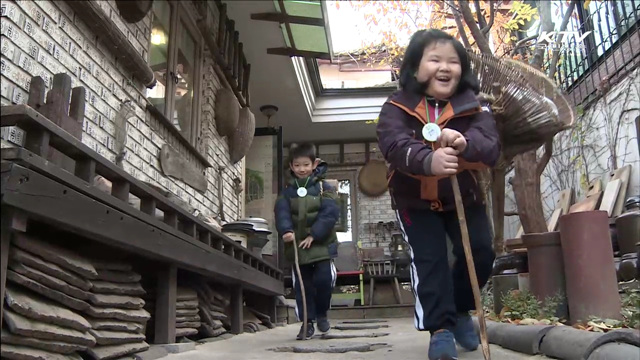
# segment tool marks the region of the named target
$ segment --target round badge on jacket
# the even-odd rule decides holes
[[[301,187],[297,189],[297,195],[300,197],[305,197],[307,194],[308,193],[306,188],[302,187]]]
[[[440,128],[437,124],[433,123],[429,123],[424,125],[422,132],[423,138],[427,141],[431,142],[435,142],[437,140],[441,133],[441,129]]]

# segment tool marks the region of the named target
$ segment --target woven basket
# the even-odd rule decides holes
[[[387,180],[387,167],[384,161],[378,160],[370,160],[367,164],[363,166],[358,175],[358,184],[362,193],[369,196],[376,197],[385,193],[388,189]]]
[[[239,116],[240,110],[237,99],[232,91],[226,88],[222,88],[216,93],[215,108],[215,118],[217,130],[220,136],[231,136],[234,132],[239,122]]]
[[[248,107],[246,107],[239,110],[239,119],[238,124],[233,133],[229,138],[230,157],[232,164],[239,162],[248,152],[251,146],[254,137],[255,129],[255,117]]]

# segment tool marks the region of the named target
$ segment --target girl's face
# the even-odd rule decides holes
[[[426,90],[426,95],[442,100],[450,98],[455,92],[460,81],[461,73],[461,66],[459,57],[452,43],[450,42],[437,42],[425,48],[418,69],[416,77],[419,82],[428,82],[428,86]]]

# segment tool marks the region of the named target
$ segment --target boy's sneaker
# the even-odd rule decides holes
[[[460,313],[457,317],[456,325],[453,332],[455,339],[465,350],[472,351],[476,350],[479,345],[479,338],[474,326],[471,316],[467,313]]]
[[[307,325],[307,330],[305,339],[309,339],[314,335],[315,331],[314,325],[312,322],[308,322]],[[296,338],[298,340],[303,340],[303,338],[304,332],[303,334],[304,327],[304,323],[301,327],[299,332]]]
[[[330,329],[330,324],[327,318],[328,317],[318,317],[317,320],[317,324],[318,330],[322,332],[323,333],[327,333]]]
[[[454,360],[458,359],[454,336],[450,331],[446,330],[441,330],[433,334],[432,333],[428,352],[428,356],[429,360]]]

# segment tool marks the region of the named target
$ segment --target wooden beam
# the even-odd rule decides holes
[[[267,53],[271,55],[279,55],[292,57],[297,56],[297,57],[312,58],[328,60],[331,60],[331,57],[329,53],[318,52],[312,51],[300,50],[293,48],[268,48]]]
[[[254,20],[268,21],[273,22],[295,24],[301,24],[306,25],[319,26],[324,27],[325,25],[323,18],[316,18],[299,16],[295,16],[284,13],[257,13],[255,14],[251,14],[251,19]]]
[[[231,333],[236,334],[241,334],[243,331],[243,323],[244,325],[243,316],[243,289],[241,285],[237,285],[230,288],[231,295],[231,305],[232,309],[231,318]]]
[[[155,320],[155,333],[154,342],[157,344],[171,344],[176,342],[176,312],[177,290],[177,267],[173,264],[163,264],[157,271],[157,278]]]
[[[288,36],[290,44],[291,47],[295,49],[296,47],[292,33],[291,27],[289,22],[285,21],[285,26]],[[278,0],[281,12],[286,15],[284,0]]]

